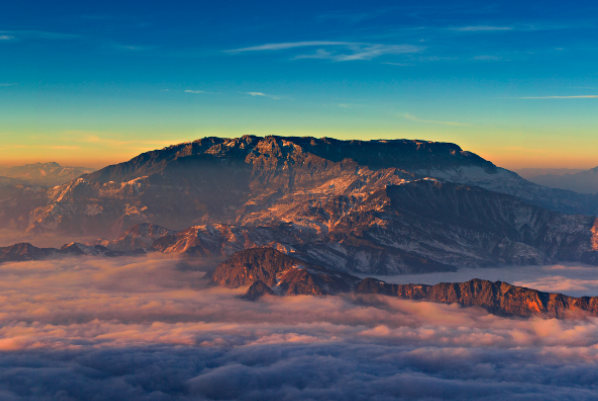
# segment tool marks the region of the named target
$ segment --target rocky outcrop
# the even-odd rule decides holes
[[[543,292],[523,287],[517,287],[501,281],[492,282],[485,280],[475,279],[462,283],[442,283],[432,286],[428,285],[410,284],[403,285],[386,283],[372,278],[367,278],[360,282],[355,289],[356,294],[378,294],[398,297],[404,299],[423,300],[447,304],[456,303],[465,306],[476,306],[481,307],[493,314],[504,316],[519,316],[523,317],[538,316],[557,318],[563,318],[587,316],[598,316],[598,297],[585,297],[577,298],[560,294]]]
[[[587,316],[598,316],[598,297],[585,297],[577,298],[564,295],[543,292],[498,281],[494,282],[476,279],[461,283],[442,283],[435,285],[409,284],[392,284],[373,278],[366,278],[362,280],[350,275],[334,272],[315,265],[307,265],[302,261],[268,248],[257,248],[236,253],[226,261],[220,264],[213,273],[210,280],[211,284],[232,288],[250,286],[243,298],[254,301],[265,295],[291,296],[296,295],[331,295],[349,293],[359,296],[379,295],[449,304],[457,303],[463,306],[475,306],[480,307],[495,315],[526,317],[537,316],[553,318],[571,318]]]
[[[275,296],[277,294],[271,290],[269,286],[262,282],[263,281],[258,280],[253,283],[249,288],[246,293],[240,298],[251,301],[255,301],[265,295]]]
[[[289,256],[270,248],[255,248],[236,253],[226,261],[220,264],[212,274],[210,280],[211,285],[218,285],[230,288],[235,288],[250,285],[256,282],[261,282],[266,285],[279,295],[322,295],[333,294],[350,291],[355,283],[360,280],[356,277],[348,274],[332,271]]]
[[[53,248],[38,248],[28,243],[21,243],[6,247],[0,247],[0,263],[7,262],[37,260],[45,259],[54,255],[57,254],[58,250]]]
[[[268,246],[273,247],[284,246],[281,244],[296,244],[312,242],[316,237],[313,230],[306,230],[291,223],[279,223],[266,226],[235,226],[220,224],[195,226],[184,230],[161,237],[152,244],[151,250],[166,253],[175,253],[192,257],[199,256],[203,257],[228,256],[234,253],[248,248]]]

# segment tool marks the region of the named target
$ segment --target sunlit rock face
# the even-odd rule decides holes
[[[433,286],[412,284],[403,285],[397,284],[389,284],[373,279],[364,279],[357,287],[356,292],[362,294],[380,294],[399,297],[404,299],[423,300],[449,304],[456,303],[465,306],[479,306],[494,314],[504,316],[519,316],[523,317],[538,316],[557,318],[577,318],[585,316],[598,316],[598,297],[585,297],[577,298],[559,294],[542,292],[527,288],[514,286],[504,282],[474,279],[463,283],[441,283]]]
[[[139,247],[165,253],[183,253],[189,256],[225,257],[243,249],[266,246],[281,250],[305,261],[338,271],[380,274],[445,271],[461,266],[492,266],[502,264],[542,264],[562,259],[597,264],[593,217],[565,215],[550,210],[586,212],[595,206],[591,197],[549,189],[532,184],[453,144],[404,140],[382,141],[341,141],[330,139],[267,137],[247,137],[233,139],[207,138],[143,154],[127,162],[108,167],[51,189],[19,188],[7,183],[11,191],[0,205],[0,221],[35,232],[50,232],[100,236],[108,239],[95,242],[116,251],[130,251]],[[118,237],[119,233],[141,224]]]
[[[442,283],[434,285],[410,284],[390,284],[380,280],[369,278],[361,280],[357,277],[328,270],[319,266],[309,264],[275,250],[266,248],[256,248],[236,253],[218,266],[211,276],[211,284],[230,288],[249,287],[243,298],[254,301],[265,295],[277,296],[292,295],[331,295],[347,293],[366,295],[370,294],[383,295],[413,300],[419,300],[450,304],[481,307],[495,315],[524,317],[539,316],[550,318],[577,318],[587,316],[598,316],[598,297],[584,297],[578,298],[511,285],[504,282],[475,279],[460,283]]]
[[[351,291],[353,286],[360,280],[355,276],[326,269],[289,256],[273,249],[265,248],[256,248],[236,253],[226,261],[220,264],[212,274],[210,282],[214,285],[219,285],[231,288],[236,288],[258,283],[250,289],[246,297],[251,298],[256,298],[265,293],[270,293],[263,285],[271,289],[273,293],[280,295],[323,295],[343,293]]]

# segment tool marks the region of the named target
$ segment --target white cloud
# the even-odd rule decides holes
[[[250,47],[242,48],[238,49],[228,50],[225,52],[238,52],[257,51],[278,50],[282,50],[303,47],[331,46],[337,46],[358,45],[359,43],[348,42],[328,41],[304,41],[300,42],[274,43]]]
[[[282,99],[282,97],[271,95],[260,92],[244,92],[245,94],[256,97],[266,97],[271,99],[278,100]]]
[[[187,93],[191,93],[196,94],[205,93],[205,91],[199,90],[186,90],[183,92]]]
[[[5,41],[11,40],[14,39],[14,36],[6,35],[0,35],[0,40]]]
[[[368,60],[385,55],[395,55],[409,53],[416,53],[424,50],[420,47],[409,45],[389,45],[373,44],[375,45],[355,46],[350,48],[351,53],[341,53],[320,51],[312,55],[305,55],[297,56],[296,59],[307,58],[329,59],[335,61],[345,61]]]

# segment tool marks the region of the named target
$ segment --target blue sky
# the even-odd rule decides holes
[[[414,138],[455,142],[505,167],[553,166],[558,167],[592,167],[598,165],[594,150],[598,144],[598,37],[597,33],[598,3],[587,1],[559,2],[450,2],[326,1],[248,2],[232,1],[206,2],[111,1],[95,2],[65,1],[20,1],[3,5],[0,24],[0,157],[8,163],[23,161],[55,161],[98,166],[127,159],[143,151],[208,135],[235,136],[246,134],[312,135],[345,138]]]

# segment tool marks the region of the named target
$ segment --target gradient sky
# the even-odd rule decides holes
[[[329,136],[344,139],[405,138],[454,142],[506,168],[535,167],[591,168],[598,165],[598,6],[595,1],[499,1],[495,2],[399,1],[197,1],[22,1],[4,3],[0,15],[0,164],[46,161],[97,167],[131,158],[140,152],[206,136],[276,135]]]

